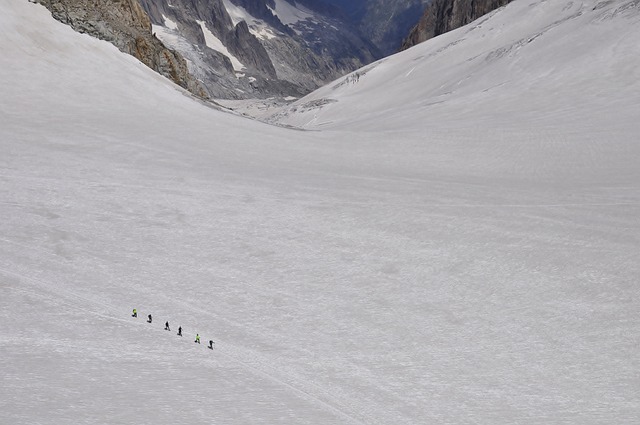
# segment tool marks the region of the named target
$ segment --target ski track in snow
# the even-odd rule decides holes
[[[275,382],[288,388],[302,398],[321,404],[341,417],[344,423],[369,424],[381,423],[371,418],[357,419],[342,407],[342,403],[317,386],[312,386],[274,369],[264,361],[260,361],[256,356],[252,356],[248,353],[243,353],[232,346],[220,348],[220,342],[224,343],[226,341],[219,341],[214,352],[216,356],[222,356],[229,362],[237,364],[254,374]],[[55,294],[50,291],[50,287],[57,286],[23,274],[19,274],[5,269],[0,269],[0,274],[14,277],[38,287],[38,290],[31,290],[20,287],[9,287],[9,289],[16,291],[82,312],[93,317],[100,317],[112,321],[117,321],[131,326],[135,326],[132,320],[112,315],[118,312],[118,308],[66,291],[62,295],[59,291]],[[94,308],[85,307],[87,304],[105,308],[113,314],[104,314]],[[209,313],[204,310],[199,310],[204,314]],[[156,323],[170,319],[164,318]],[[48,342],[55,344],[55,340]],[[187,308],[193,309],[193,307],[185,306]]]

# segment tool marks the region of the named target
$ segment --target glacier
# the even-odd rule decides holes
[[[0,424],[108,423],[113,424],[632,424],[640,418],[640,86],[640,7],[637,1],[517,1],[479,21],[374,64],[303,98],[273,118],[283,126],[266,125],[202,102],[112,46],[57,23],[43,7],[23,0],[4,0],[0,6],[0,318]],[[164,321],[183,328],[184,338],[163,330]],[[193,342],[196,334],[217,344],[214,351]]]

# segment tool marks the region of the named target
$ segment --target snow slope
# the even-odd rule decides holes
[[[286,0],[275,0],[275,8],[271,9],[273,12],[280,20],[283,24],[288,25],[294,24],[300,21],[309,20],[316,20],[313,12],[305,8],[304,6],[290,3]]]
[[[223,3],[231,19],[234,26],[244,20],[247,24],[251,33],[259,39],[270,39],[277,38],[276,31],[263,21],[254,17],[242,7],[234,4],[229,0],[223,0]]]
[[[382,120],[399,128],[410,127],[416,116],[429,117],[429,126],[448,127],[453,114],[462,121],[488,128],[566,127],[567,114],[580,111],[582,121],[593,131],[613,124],[636,128],[633,117],[640,115],[638,100],[640,93],[640,16],[638,2],[633,0],[601,1],[592,0],[584,2],[564,1],[518,1],[491,13],[464,27],[417,46],[410,51],[381,60],[315,92],[297,102],[278,119],[282,122],[307,128],[355,128],[359,130],[378,129],[377,123]]]
[[[374,104],[356,102],[317,121],[333,121],[331,130],[307,132],[269,126],[209,108],[107,43],[94,40],[54,21],[43,7],[21,0],[4,0],[0,5],[0,318],[0,424],[120,423],[124,424],[633,424],[640,418],[640,290],[640,157],[637,84],[637,3],[612,16],[621,3],[585,2],[582,16],[565,21],[576,31],[572,50],[551,38],[536,60],[505,54],[489,71],[465,80],[466,73],[433,76],[403,67],[419,53],[436,54],[428,44],[389,59],[359,78],[354,91],[343,90],[335,108],[359,96]],[[557,18],[557,2],[516,2],[515,8],[531,7],[525,18],[493,29],[507,35],[526,26],[539,33]],[[446,56],[453,46],[440,53],[442,71],[454,71],[464,56]],[[496,75],[510,75],[518,82],[479,92],[476,87],[499,80]],[[392,86],[365,86],[383,72],[397,81]],[[215,352],[193,343],[195,333],[217,342]],[[419,109],[415,95],[438,87]],[[575,62],[567,53],[583,51],[592,59]],[[584,15],[593,17],[586,30],[578,24]],[[563,96],[544,98],[554,86]],[[470,31],[464,43],[480,43]],[[130,318],[131,308],[138,307],[141,318]],[[174,334],[179,324],[185,332],[182,340]],[[428,105],[446,98],[440,109]],[[547,63],[547,79],[538,74]],[[173,332],[161,329],[169,319]],[[584,67],[563,69],[565,62]],[[151,312],[152,325],[142,318]]]

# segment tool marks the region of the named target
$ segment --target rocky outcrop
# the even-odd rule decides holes
[[[419,19],[422,13],[431,0],[324,0],[335,6],[341,8],[362,34],[376,46],[381,53],[385,56],[396,52],[399,45]]]
[[[427,8],[419,22],[404,40],[401,46],[400,50],[404,50],[439,35],[465,25],[498,8],[507,4],[513,0],[434,0]]]
[[[211,98],[241,99],[279,95],[285,96],[299,90],[291,90],[291,84],[287,82],[280,82],[271,59],[265,48],[251,32],[246,22],[240,21],[235,26],[222,0],[140,0],[142,7],[148,12],[156,35],[168,46],[179,51],[188,61],[190,72],[200,80]],[[207,41],[205,31],[217,39],[218,46],[211,46],[211,40]],[[232,64],[232,58],[238,61]]]
[[[387,56],[396,52],[399,44],[416,23],[420,15],[432,0],[368,0],[366,8],[366,13],[361,24],[361,30],[375,43],[380,46],[381,49]]]
[[[281,7],[287,2],[293,7],[298,8],[311,17],[294,22],[282,22],[276,12],[276,2],[272,0],[226,0],[248,11],[253,17],[262,21],[272,28],[276,37],[261,38],[260,42],[269,54],[279,79],[283,79],[299,86],[306,92],[310,91],[345,74],[371,62],[380,57],[378,49],[363,36],[341,9],[323,0],[280,0]]]
[[[179,53],[168,49],[152,34],[150,18],[140,5],[137,0],[37,0],[49,9],[55,19],[69,25],[77,31],[112,43],[120,50],[134,56],[150,68],[167,77],[182,87],[201,97],[207,97],[206,93],[197,81],[190,75],[186,62]]]
[[[135,56],[148,66],[202,97],[235,99],[301,96],[381,57],[381,51],[361,32],[359,27],[340,6],[349,5],[351,0],[81,0],[30,0],[40,2],[50,9],[54,17],[81,32],[109,41],[125,52]],[[383,21],[389,3],[405,11],[406,4],[420,4],[430,0],[366,0],[373,5],[368,11],[378,13]],[[395,20],[386,20],[383,32],[394,26]]]
[[[226,45],[231,52],[234,52],[242,63],[259,71],[269,78],[276,79],[277,76],[275,68],[266,50],[260,42],[250,32],[248,25],[245,21],[241,21],[234,27],[232,31],[228,32],[225,37]]]
[[[211,97],[231,99],[301,96],[378,58],[377,48],[363,38],[339,9],[320,0],[241,0],[138,0],[149,15],[156,34],[166,45],[180,52],[188,61],[191,73],[201,81]],[[293,18],[297,14],[302,18]]]

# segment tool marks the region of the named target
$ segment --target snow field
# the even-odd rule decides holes
[[[368,66],[335,84],[330,84],[293,104],[290,109],[297,108],[297,112],[286,114],[280,122],[312,129],[356,129],[360,131],[378,131],[381,119],[395,130],[410,128],[417,112],[430,118],[430,126],[449,127],[452,114],[461,117],[455,128],[467,125],[490,129],[538,130],[542,128],[565,130],[574,119],[581,125],[590,125],[584,132],[617,130],[620,125],[625,133],[630,131],[634,121],[631,117],[638,112],[637,95],[640,91],[637,72],[640,53],[637,41],[640,18],[635,2],[612,2],[603,7],[597,2],[523,2],[517,1],[464,27],[417,46],[408,51]],[[316,108],[303,106],[315,101],[326,105]],[[523,14],[529,17],[526,21],[513,25]]]
[[[273,12],[280,20],[283,24],[288,25],[296,24],[297,22],[307,20],[307,19],[314,20],[315,17],[313,12],[300,5],[294,5],[285,0],[275,0],[275,8],[271,9]]]
[[[539,66],[520,78],[525,87],[560,87],[568,97],[543,103],[536,91],[517,92],[518,84],[496,88],[493,101],[468,79],[442,107],[414,108],[418,90],[434,90],[431,76],[405,66],[418,51],[428,55],[456,39],[446,37],[389,59],[358,79],[357,90],[382,75],[415,78],[413,88],[379,86],[381,101],[366,91],[352,94],[343,86],[338,102],[324,107],[325,113],[358,97],[390,106],[380,112],[365,102],[317,120],[335,122],[330,130],[305,132],[269,126],[209,108],[113,47],[55,22],[43,7],[19,0],[9,0],[0,6],[0,46],[4,54],[0,71],[0,307],[0,423],[281,424],[422,424],[427,423],[632,424],[640,417],[638,344],[640,340],[639,291],[640,201],[635,93],[633,43],[617,37],[605,19],[599,28],[592,71],[614,77],[587,82],[589,69],[568,73],[557,58],[552,80],[538,78]],[[535,2],[533,28],[547,28],[556,6]],[[633,37],[636,26],[630,9],[613,17],[619,32]],[[420,99],[427,104],[450,90],[444,77],[434,82],[442,89]],[[185,329],[183,339],[161,329],[166,320]],[[478,78],[505,74],[506,60]],[[445,57],[442,71],[455,67],[460,56]],[[598,9],[603,17],[614,12],[615,5]],[[205,349],[208,338],[216,341],[216,351]],[[516,31],[505,20],[500,32]],[[612,90],[626,81],[628,91]],[[192,343],[196,331],[205,343]],[[129,317],[135,306],[141,318]],[[154,324],[143,322],[151,312]]]
[[[177,30],[178,28],[177,24],[175,22],[163,15],[162,16],[166,27],[172,30]]]

